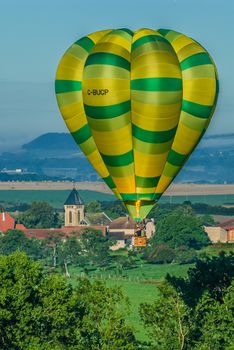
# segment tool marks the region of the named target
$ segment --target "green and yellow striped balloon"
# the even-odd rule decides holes
[[[75,140],[95,169],[119,199],[123,201],[132,217],[142,219],[146,216],[180,170],[200,140],[208,126],[216,105],[218,90],[217,70],[212,59],[206,50],[194,40],[178,32],[162,29],[157,30],[141,29],[134,32],[128,29],[124,29],[98,31],[78,40],[66,51],[59,64],[56,75],[56,94],[59,107],[66,124]]]

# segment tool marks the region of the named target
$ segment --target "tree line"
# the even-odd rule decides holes
[[[187,278],[178,278],[168,275],[160,287],[160,296],[150,303],[141,304],[139,308],[140,317],[150,337],[150,342],[138,342],[133,329],[126,320],[129,310],[129,301],[119,287],[110,288],[100,281],[91,282],[86,278],[77,280],[75,287],[69,284],[65,278],[58,274],[46,272],[40,263],[32,261],[25,253],[16,252],[10,255],[0,256],[0,349],[6,350],[136,350],[233,350],[234,339],[234,254],[221,254],[217,257],[199,259],[195,266],[188,271]]]

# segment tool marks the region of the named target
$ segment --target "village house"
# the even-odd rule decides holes
[[[44,229],[32,228],[27,228],[22,224],[18,223],[9,213],[5,212],[0,213],[0,232],[4,233],[10,229],[15,229],[22,230],[28,238],[34,237],[38,239],[44,239],[56,233],[60,233],[64,235],[65,238],[75,233],[78,235],[83,233],[85,228],[93,228],[101,231],[104,236],[107,236],[115,241],[115,244],[110,249],[115,250],[126,247],[127,244],[131,244],[132,237],[134,236],[136,223],[133,219],[128,216],[120,217],[112,221],[104,212],[98,213],[85,213],[85,205],[77,190],[74,188],[70,193],[64,204],[64,226],[60,228],[48,228]],[[215,226],[205,225],[204,228],[208,235],[212,243],[234,243],[234,220],[233,218]],[[149,240],[155,232],[155,224],[153,219],[145,219],[145,230],[146,236]]]

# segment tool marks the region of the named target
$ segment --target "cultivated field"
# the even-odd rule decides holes
[[[234,195],[234,184],[172,184],[166,191],[164,195],[167,196],[184,196],[188,195],[193,196],[200,195]],[[65,181],[60,181],[54,182],[50,181],[42,182],[20,182],[0,182],[0,190],[69,190],[73,188],[74,184],[73,182]],[[105,183],[96,181],[97,182],[76,182],[75,185],[78,190],[87,190],[100,192],[105,193],[112,193]]]
[[[55,208],[62,208],[63,204],[74,185],[72,182],[0,182],[0,204],[6,207],[21,203],[30,203],[34,201],[47,201]],[[160,199],[159,203],[182,203],[185,201],[190,201],[194,203],[206,203],[212,205],[217,205],[234,206],[234,185],[213,185],[177,184],[171,186]],[[75,185],[84,201],[87,203],[93,200],[106,201],[114,201],[115,197],[112,192],[108,189],[104,183],[100,182],[77,182]]]

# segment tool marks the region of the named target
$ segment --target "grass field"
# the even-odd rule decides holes
[[[141,303],[148,302],[153,302],[159,295],[158,285],[160,284],[168,273],[175,276],[186,276],[187,270],[193,265],[188,265],[166,264],[162,265],[138,264],[137,267],[127,270],[123,270],[123,274],[119,275],[114,275],[114,271],[110,270],[103,271],[101,272],[97,270],[89,273],[89,277],[92,279],[100,279],[106,283],[108,287],[120,286],[129,299],[131,304],[130,313],[128,317],[129,324],[134,327],[137,338],[142,341],[146,341],[149,340],[142,324],[141,323],[138,311]],[[79,277],[81,272],[80,269],[75,268],[71,270],[72,274],[72,278],[71,281],[74,286],[77,282],[77,277]]]
[[[55,208],[62,209],[63,205],[69,194],[71,190],[0,190],[0,204],[4,205],[8,204],[12,204],[12,205],[20,203],[30,203],[34,201],[45,201],[51,204]],[[79,190],[79,193],[83,200],[87,203],[93,200],[104,201],[110,201],[115,200],[115,197],[112,195],[94,191],[84,190]]]
[[[108,287],[120,286],[124,293],[128,296],[131,305],[130,309],[130,313],[128,317],[129,324],[134,327],[136,336],[138,340],[145,341],[149,340],[138,313],[140,304],[146,302],[152,302],[157,299],[159,295],[159,291],[158,287],[165,277],[168,274],[179,277],[186,277],[188,269],[194,266],[193,264],[182,265],[176,264],[153,264],[143,263],[139,259],[135,268],[124,270],[119,275],[113,267],[106,270],[94,270],[89,272],[89,278],[93,280],[98,279],[104,281]],[[234,244],[216,244],[203,249],[198,253],[202,254],[205,253],[210,256],[217,256],[221,251],[225,251],[227,254],[234,251]],[[77,268],[71,268],[71,283],[75,286],[78,277],[83,275],[81,269]],[[118,254],[125,255],[127,251],[120,251],[113,254],[114,255]]]
[[[190,201],[193,203],[204,203],[212,205],[234,204],[234,196],[233,194],[227,195],[228,194],[211,195],[207,195],[203,194],[205,195],[191,195],[171,196],[162,196],[160,200],[160,203],[182,203],[185,201]]]
[[[62,208],[65,201],[71,190],[0,190],[0,203],[4,206],[9,204],[14,205],[20,203],[30,203],[34,201],[46,201],[50,203],[54,208]],[[182,203],[186,201],[205,203],[212,205],[234,204],[234,195],[195,195],[191,196],[187,195],[185,196],[164,196],[160,199],[159,203]],[[99,192],[95,191],[83,190],[79,190],[79,193],[86,203],[93,200],[104,201],[114,201],[115,199],[114,195]]]

